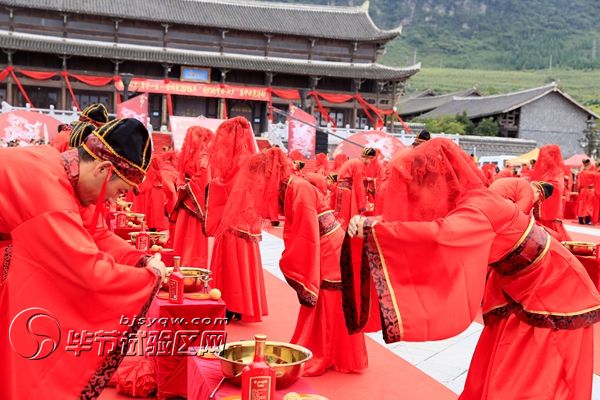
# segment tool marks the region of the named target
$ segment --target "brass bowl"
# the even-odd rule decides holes
[[[130,221],[138,225],[145,219],[145,214],[142,213],[126,212],[125,213],[127,217],[127,221]]]
[[[268,363],[275,369],[276,375],[276,387],[278,390],[288,387],[298,380],[301,375],[303,368],[303,364],[312,358],[312,352],[302,346],[280,342],[267,341],[265,348],[265,357]],[[226,344],[225,348],[221,353],[215,356],[220,360],[222,371],[225,377],[229,378],[227,381],[241,387],[241,373],[244,367],[248,365],[253,361],[255,344],[253,340],[244,341],[234,342]]]
[[[207,269],[192,267],[181,267],[180,269],[184,277],[184,292],[188,293],[191,292],[196,292],[201,290],[206,287],[204,282],[210,280],[211,271]],[[166,276],[169,277],[173,270],[173,267],[166,267]],[[161,288],[168,291],[168,283],[164,283]]]
[[[160,232],[145,232],[149,235],[150,239],[152,245],[156,245],[163,246],[166,244],[169,238],[169,232],[167,231],[162,231]],[[131,242],[135,242],[137,235],[141,232],[130,232]]]
[[[588,256],[594,255],[596,246],[596,244],[591,242],[565,241],[561,243],[572,253],[577,255]]]

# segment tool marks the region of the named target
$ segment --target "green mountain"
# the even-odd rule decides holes
[[[553,68],[566,69],[600,69],[600,0],[370,0],[370,14],[377,25],[383,28],[390,28],[403,25],[403,34],[388,46],[388,51],[382,62],[392,65],[404,66],[415,62],[422,62],[424,67],[524,70]],[[331,5],[361,5],[363,0],[276,0],[280,2]]]

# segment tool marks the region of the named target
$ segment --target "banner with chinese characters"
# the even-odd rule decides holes
[[[198,83],[194,82],[172,81],[158,80],[139,78],[133,78],[128,88],[129,92],[136,92],[181,95],[233,99],[249,100],[269,102],[271,99],[271,94],[267,87],[256,87],[229,85]],[[122,81],[118,80],[115,84],[116,89],[122,91],[123,87]]]
[[[315,157],[316,133],[316,119],[313,115],[309,114],[293,105],[290,105],[289,112],[289,117],[288,124],[289,128],[288,135],[288,151],[291,152],[297,150],[307,158],[311,159]]]
[[[148,94],[142,94],[121,103],[117,105],[117,118],[134,118],[138,120],[144,124],[146,127],[148,123]]]

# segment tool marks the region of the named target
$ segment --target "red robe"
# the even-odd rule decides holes
[[[501,197],[509,200],[516,204],[522,212],[529,215],[532,211],[534,205],[533,202],[533,190],[529,182],[522,178],[501,178],[494,181],[488,188]]]
[[[0,182],[6,190],[0,191],[0,205],[12,211],[0,214],[0,235],[10,247],[0,247],[4,259],[0,297],[0,374],[4,377],[0,386],[0,399],[29,399],[96,398],[105,386],[122,358],[120,344],[117,352],[99,356],[99,342],[103,340],[111,343],[110,331],[118,333],[129,331],[134,334],[137,329],[121,324],[121,317],[132,319],[135,315],[144,317],[159,283],[156,273],[146,268],[134,268],[116,263],[112,256],[100,250],[85,228],[74,188],[76,182],[68,172],[78,167],[77,158],[64,158],[77,153],[59,153],[49,145],[14,149],[0,149]],[[28,333],[21,312],[31,308],[40,308],[42,313],[52,316],[32,320],[32,333]],[[34,356],[37,348],[43,357],[33,361],[22,356]],[[78,356],[66,346],[78,346],[81,351]]]
[[[134,211],[145,214],[145,219],[147,227],[159,231],[168,230],[170,227],[168,215],[174,208],[176,197],[176,182],[178,173],[171,165],[160,157],[154,157],[147,172],[147,176],[144,182],[139,185],[139,195],[135,198],[133,207]]]
[[[347,228],[350,218],[355,215],[361,214],[366,211],[366,204],[367,200],[365,187],[364,183],[365,179],[365,170],[364,165],[360,159],[353,159],[346,162],[342,167],[339,172],[337,187],[337,192],[335,196],[335,208],[336,216],[340,221],[344,230]]]
[[[260,231],[252,231],[245,227],[235,226],[228,229],[223,233],[215,238],[210,267],[213,279],[211,286],[219,288],[229,311],[241,314],[243,322],[260,322],[263,316],[268,315],[266,293],[259,244],[262,236]],[[213,235],[220,222],[222,213],[234,183],[232,178],[228,185],[215,180],[210,183],[207,203],[206,224],[207,235]]]
[[[316,188],[325,196],[327,196],[327,190],[328,192],[327,183],[327,177],[319,173],[308,173],[303,177]]]
[[[301,307],[295,331],[291,342],[305,346],[313,352],[313,359],[305,366],[304,375],[309,376],[321,375],[331,367],[341,372],[354,372],[367,368],[367,355],[363,333],[349,335],[343,320],[341,289],[341,274],[339,262],[344,233],[324,197],[306,181],[292,176],[286,183],[282,184],[283,210],[286,222],[284,226],[283,237],[285,248],[280,261],[280,267],[288,283],[297,292]]]
[[[69,149],[70,130],[63,130],[53,137],[50,144],[60,152],[63,152]]]
[[[268,312],[262,265],[259,246],[262,233],[239,224],[228,226],[224,232],[217,232],[222,222],[223,213],[241,166],[245,158],[257,152],[253,135],[249,132],[243,133],[237,130],[218,132],[212,143],[211,156],[220,156],[212,159],[210,166],[212,178],[208,188],[207,208],[205,218],[206,233],[210,236],[220,233],[215,239],[211,262],[212,280],[211,285],[220,289],[228,310],[242,315],[242,322],[259,322]],[[219,145],[221,138],[226,145]]]
[[[517,206],[484,189],[468,191],[456,208],[445,217],[429,222],[381,222],[365,229],[370,273],[377,288],[385,342],[438,340],[453,336],[464,330],[473,320],[483,303],[484,328],[472,360],[464,391],[460,398],[464,400],[501,399],[583,399],[591,397],[593,367],[592,324],[600,319],[600,295],[581,263],[557,241],[532,223],[530,217],[519,211]],[[350,327],[361,328],[352,319]]]
[[[208,167],[208,154],[202,155],[195,175],[186,177],[186,182],[180,182],[177,194],[177,198],[173,212],[170,217],[171,221],[175,221],[174,233],[172,242],[175,253],[181,256],[182,265],[192,266],[202,268],[208,268],[208,237],[205,235],[203,225],[205,217],[206,208],[205,203],[205,191],[210,178],[210,173]]]
[[[514,168],[512,167],[507,167],[503,169],[502,169],[499,173],[495,175],[495,179],[511,177],[514,177]]]
[[[577,204],[577,217],[595,216],[595,206],[596,198],[594,188],[597,173],[592,170],[584,170],[579,173],[577,181],[578,192],[579,192]]]

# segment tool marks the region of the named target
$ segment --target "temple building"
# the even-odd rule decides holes
[[[1,72],[0,97],[11,105],[23,106],[29,101],[35,108],[47,108],[52,105],[59,109],[82,108],[91,103],[103,102],[111,111],[124,94],[149,93],[151,123],[155,127],[167,124],[169,115],[218,117],[243,115],[253,123],[255,132],[265,131],[270,105],[285,109],[290,102],[303,103],[317,115],[320,123],[333,122],[337,125],[354,127],[373,126],[372,108],[390,112],[403,90],[405,81],[421,69],[419,64],[404,68],[389,67],[378,63],[388,43],[400,34],[401,29],[382,30],[374,24],[368,13],[368,2],[358,7],[338,7],[227,0],[141,0],[90,2],[67,0],[0,0],[0,64]]]

